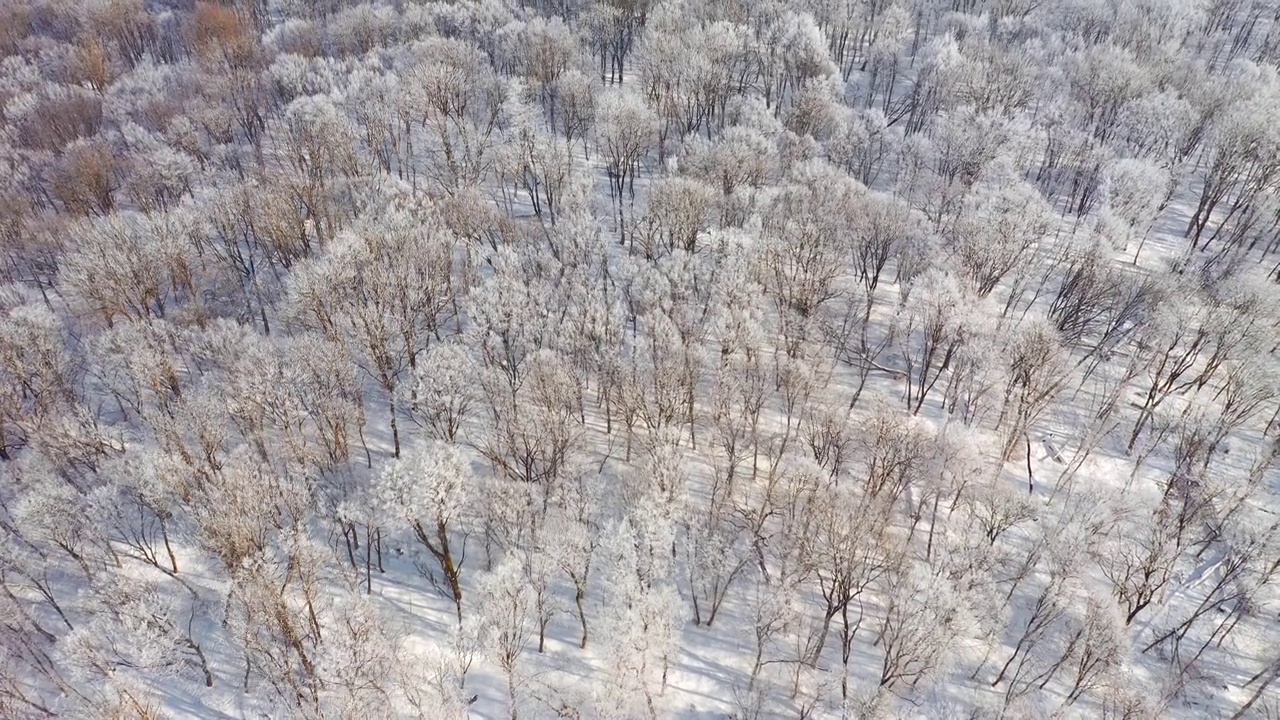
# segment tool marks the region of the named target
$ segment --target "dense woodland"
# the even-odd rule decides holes
[[[0,25],[0,716],[7,718],[896,718],[1274,718],[1280,705],[1280,3],[1275,0],[263,0],[1,0]]]

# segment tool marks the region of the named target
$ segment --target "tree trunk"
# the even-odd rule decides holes
[[[162,517],[159,522],[164,545],[174,574],[176,575],[179,571],[176,557],[169,540],[165,523]]]
[[[588,629],[584,606],[585,591],[580,587],[576,590],[575,597],[575,602],[582,631],[579,649],[585,649],[588,641]]]
[[[393,456],[398,459],[401,453],[400,440],[398,430],[396,406],[393,393],[389,392],[389,419],[393,442]]]

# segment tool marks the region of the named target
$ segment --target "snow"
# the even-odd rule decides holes
[[[668,3],[615,28],[599,8],[555,37],[624,82],[596,86],[597,127],[568,144],[547,120],[523,44],[536,12],[503,4],[412,4],[334,22],[333,48],[374,44],[364,59],[278,57],[268,73],[291,75],[255,149],[239,135],[195,159],[157,130],[147,155],[198,179],[174,209],[143,207],[142,191],[70,232],[56,285],[0,287],[0,400],[0,442],[0,497],[0,661],[34,697],[71,718],[143,713],[148,702],[174,718],[327,717],[734,717],[1218,717],[1275,707],[1277,508],[1274,258],[1259,245],[1223,283],[1183,235],[1196,213],[1211,148],[1273,142],[1265,121],[1243,115],[1280,95],[1273,68],[1211,59],[1192,21],[1158,52],[1072,36],[1069,13],[1042,6],[998,19],[995,7],[926,19],[895,3],[875,17],[816,18],[822,8],[739,9]],[[1162,303],[1090,346],[1065,344],[1049,308],[1071,261],[1096,247],[1118,278],[1150,278]],[[1102,118],[1140,110],[1124,99],[1183,94],[1183,82],[1222,102],[1199,152],[1138,151]],[[761,87],[732,92],[685,138],[654,144],[683,87],[714,93],[738,46],[757,49]],[[877,283],[858,275],[852,255],[872,220],[900,212],[903,222]],[[890,116],[876,160],[842,148],[870,189],[822,158],[881,111]],[[18,144],[41,102],[15,65],[0,84]],[[276,3],[265,21],[273,44],[329,26],[297,3]],[[249,193],[231,220],[262,224],[220,247],[211,198],[234,197],[224,186]],[[366,124],[380,109],[389,117],[385,166],[368,171]],[[272,202],[317,215],[266,239]],[[828,33],[866,26],[866,46],[833,60]],[[451,36],[390,50],[412,18]],[[343,95],[373,77],[385,85],[368,107]],[[1235,400],[1267,396],[1221,436]],[[1,684],[0,714],[32,712]],[[231,247],[270,264],[270,272],[236,265]],[[1141,24],[1124,5],[1112,19],[1136,37]],[[1256,203],[1271,203],[1279,170],[1261,180]],[[1179,81],[1178,58],[1212,75]],[[559,180],[534,153],[567,161]],[[1241,184],[1208,219],[1216,231]],[[1154,641],[1194,617],[1176,643]],[[106,128],[132,111],[108,105]],[[452,92],[474,102],[451,117]],[[636,40],[626,63],[606,55]],[[1099,200],[1080,216],[1083,186]],[[183,70],[212,83],[195,58]],[[539,614],[551,611],[540,650]],[[440,417],[467,410],[458,428]]]

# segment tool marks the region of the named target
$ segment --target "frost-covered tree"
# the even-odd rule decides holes
[[[458,292],[454,272],[456,239],[427,205],[415,204],[401,208],[393,204],[379,218],[338,237],[322,256],[294,270],[286,287],[288,312],[298,325],[317,331],[347,346],[363,372],[386,394],[394,455],[400,455],[399,411],[397,391],[405,375],[416,369],[420,355],[441,332]]]
[[[407,526],[429,554],[428,564],[420,568],[452,603],[459,623],[463,617],[463,593],[460,581],[469,531],[468,522],[469,500],[475,492],[471,472],[460,449],[456,446],[439,443],[423,443],[401,457],[387,462],[377,475],[372,488],[372,500],[385,516]]]
[[[465,423],[474,411],[477,400],[476,388],[477,368],[463,347],[449,342],[431,346],[419,360],[412,388],[404,405],[412,420],[425,427],[437,440],[456,444]]]
[[[941,671],[951,659],[949,652],[966,631],[968,620],[963,598],[957,594],[955,589],[937,578],[924,576],[909,570],[891,578],[889,601],[876,643],[883,652],[879,682],[881,687],[891,690],[896,687],[916,685],[933,673]]]
[[[683,605],[673,585],[660,577],[652,577],[646,569],[648,561],[640,554],[649,550],[636,548],[636,534],[627,522],[605,529],[601,548],[606,583],[611,589],[602,611],[601,625],[602,647],[606,664],[606,692],[610,702],[627,714],[655,715],[664,707],[663,696],[667,683],[667,675],[674,658]]]
[[[85,304],[85,309],[110,324],[116,320],[135,320],[164,317],[187,301],[196,301],[197,264],[190,220],[182,211],[148,216],[133,214],[114,214],[84,225],[76,250],[65,258],[59,280]]]
[[[964,322],[957,309],[964,297],[962,287],[954,275],[938,270],[931,270],[914,279],[899,312],[895,335],[905,375],[904,399],[909,410],[918,413],[965,339]]]
[[[1021,263],[1029,258],[1037,244],[1044,240],[1052,228],[1052,216],[1048,205],[1034,187],[1024,182],[1003,183],[997,179],[976,184],[961,215],[956,231],[955,249],[960,266],[972,280],[980,298],[990,294],[1003,279]]]
[[[514,720],[518,719],[517,676],[517,664],[531,642],[537,625],[535,602],[520,560],[510,557],[505,559],[492,570],[479,578],[477,594],[482,598],[482,613],[487,634],[488,651],[506,676],[510,718]]]
[[[616,209],[616,221],[614,225],[625,238],[628,219],[625,211],[633,203],[635,195],[635,179],[641,168],[641,164],[658,141],[659,118],[642,99],[627,93],[609,93],[603,95],[595,105],[595,127],[596,145],[604,161],[610,189],[610,196]]]

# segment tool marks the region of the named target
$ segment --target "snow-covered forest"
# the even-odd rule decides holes
[[[1280,1],[1240,0],[0,0],[0,717],[113,719],[810,718],[1280,718]]]

